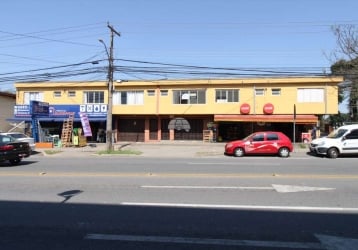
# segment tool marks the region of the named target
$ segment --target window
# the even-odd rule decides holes
[[[24,95],[24,104],[25,104],[29,105],[31,101],[42,101],[44,100],[44,96],[42,92],[25,92]]]
[[[239,90],[237,89],[232,89],[228,90],[222,89],[217,89],[216,91],[216,95],[215,99],[217,103],[237,102],[239,102]]]
[[[104,92],[102,91],[88,91],[84,92],[84,103],[86,104],[103,103],[104,103]]]
[[[305,89],[303,88],[299,88],[297,91],[297,101],[300,102],[324,102],[324,89],[317,89],[309,88]]]
[[[74,91],[68,91],[68,97],[75,97],[76,96],[76,92]]]
[[[348,134],[346,135],[346,139],[356,139],[354,140],[358,139],[358,130],[356,129],[357,130],[353,130]]]
[[[147,90],[148,97],[149,96],[155,96],[155,90]]]
[[[118,105],[143,105],[144,103],[144,91],[121,91],[119,92],[115,92],[113,95],[113,104]]]
[[[264,141],[264,134],[258,134],[253,136],[252,141]]]
[[[264,96],[264,89],[262,88],[257,88],[259,89],[255,89],[255,95],[258,96]]]
[[[168,96],[168,90],[160,90],[161,96]]]
[[[273,133],[268,133],[267,135],[267,139],[268,141],[277,140],[279,139],[277,134]]]
[[[281,94],[281,89],[279,88],[275,88],[271,89],[271,95],[274,96],[280,96]]]
[[[174,90],[173,93],[173,104],[204,104],[206,103],[205,90]]]
[[[61,91],[54,91],[53,95],[54,93],[54,97],[61,97]]]

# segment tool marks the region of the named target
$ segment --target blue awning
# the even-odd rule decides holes
[[[63,121],[68,118],[50,117],[40,117],[36,119],[41,122],[63,122]],[[27,122],[32,121],[31,117],[13,117],[11,118],[5,119],[10,122],[20,122],[25,121]],[[105,117],[88,117],[89,121],[92,122],[101,121],[105,121],[108,119]],[[74,120],[75,122],[79,122],[82,120],[79,118],[75,118]]]
[[[27,121],[31,121],[31,118],[29,117],[14,117],[6,119],[7,121],[12,122],[18,122]]]

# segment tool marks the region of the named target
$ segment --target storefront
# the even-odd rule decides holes
[[[98,134],[101,130],[106,128],[107,106],[108,105],[101,104],[97,105],[49,105],[49,114],[45,116],[38,116],[34,117],[31,113],[30,109],[30,105],[15,105],[14,112],[14,117],[7,119],[8,121],[18,123],[25,122],[25,130],[24,132],[31,135],[32,133],[31,123],[35,118],[39,124],[39,132],[40,136],[39,141],[45,141],[45,138],[52,135],[61,135],[63,123],[68,118],[70,114],[73,114],[74,116],[73,128],[82,128],[82,123],[80,114],[85,113],[88,119],[91,130],[92,135],[87,138],[88,141],[98,141]]]

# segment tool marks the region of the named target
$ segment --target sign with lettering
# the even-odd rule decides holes
[[[30,106],[30,111],[32,115],[47,116],[49,115],[49,103],[45,102],[37,101],[31,101]]]

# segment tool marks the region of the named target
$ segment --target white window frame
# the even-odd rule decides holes
[[[127,91],[117,91],[113,93],[113,104],[116,105],[144,105],[144,91],[142,90],[138,91],[138,90],[132,90]]]
[[[272,88],[271,91],[271,95],[274,96],[280,96],[281,94],[281,88]]]
[[[255,96],[264,96],[265,94],[265,89],[263,88],[255,88]]]
[[[184,89],[182,90],[173,90],[173,96],[172,103],[175,104],[185,105],[186,104],[194,105],[199,104],[206,104],[206,89]]]
[[[104,91],[85,91],[83,97],[83,103],[86,104],[104,104]],[[89,99],[89,95],[92,95],[92,97],[90,98]],[[92,102],[91,102],[88,100],[92,99]]]
[[[44,93],[42,92],[24,92],[24,104],[29,105],[30,105],[31,100],[32,101],[44,101]]]
[[[68,97],[75,97],[76,95],[76,91],[68,91]]]
[[[54,98],[58,98],[62,96],[62,95],[61,91],[54,91],[53,94]]]
[[[304,103],[310,103],[308,102],[315,103],[323,103],[325,100],[324,96],[325,94],[324,88],[298,88],[297,91],[297,102]]]
[[[216,89],[215,92],[215,102],[218,103],[238,103],[240,100],[240,93],[239,89]],[[237,100],[235,99],[237,96]]]

